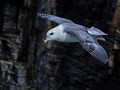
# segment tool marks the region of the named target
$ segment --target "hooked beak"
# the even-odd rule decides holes
[[[49,40],[44,40],[45,45],[48,41]]]

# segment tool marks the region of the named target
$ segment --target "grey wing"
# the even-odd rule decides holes
[[[74,23],[72,21],[67,19],[56,16],[42,13],[38,13],[36,14],[42,18],[48,19],[48,20],[56,22],[57,24],[68,23]]]
[[[88,38],[90,38],[90,42],[89,40],[85,40],[86,37],[89,37],[85,35],[87,35],[86,32],[85,32],[81,30],[70,30],[72,29],[67,30],[69,29],[65,30],[66,32],[74,36],[78,39],[80,44],[83,48],[85,50],[88,52],[95,58],[101,62],[105,64],[108,60],[108,57],[106,51],[105,52],[104,48],[94,41],[94,37],[93,39],[92,36]]]
[[[98,29],[94,27],[90,27],[92,28],[87,29],[88,33],[94,36],[100,36],[107,35],[107,34]]]
[[[107,64],[108,58],[107,54],[105,50],[101,45],[93,43],[84,43],[83,48],[88,52],[95,58],[101,62],[105,64],[106,62]]]

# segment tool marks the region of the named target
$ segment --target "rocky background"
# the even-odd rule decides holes
[[[0,3],[0,62],[0,90],[120,90],[120,31],[120,0],[61,0],[1,0]],[[96,60],[87,53],[81,47],[77,42],[72,44],[68,43],[50,42],[48,44],[44,44],[43,41],[46,31],[56,26],[56,24],[52,22],[42,19],[35,14],[38,12],[44,12],[49,14],[53,14],[58,16],[67,18],[79,24],[89,27],[94,26],[109,34],[109,35],[105,37],[106,41],[105,42],[99,41],[101,45],[105,48],[109,56],[109,62],[105,65]]]

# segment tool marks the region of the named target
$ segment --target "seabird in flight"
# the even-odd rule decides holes
[[[104,48],[99,44],[97,40],[99,39],[104,40],[106,39],[100,36],[108,35],[106,34],[100,30],[94,27],[88,28],[86,27],[75,23],[70,20],[63,18],[53,15],[46,14],[42,13],[38,13],[36,14],[42,18],[48,19],[48,20],[56,22],[59,25],[57,26],[56,27],[49,30],[46,35],[46,40],[44,41],[53,41],[64,42],[68,43],[77,42],[81,45],[83,49],[89,53],[95,58],[101,62],[105,64],[106,62],[107,64],[108,58],[107,54]]]

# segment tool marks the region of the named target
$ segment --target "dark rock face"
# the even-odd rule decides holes
[[[92,57],[79,46],[80,45],[76,43],[72,44],[63,44],[55,42],[54,43],[52,47],[51,46],[52,50],[49,50],[49,51],[46,57],[48,57],[50,58],[47,58],[48,62],[48,64],[50,64],[52,71],[53,77],[57,83],[57,90],[74,90],[72,89],[79,90],[89,89],[94,90],[96,89],[101,90],[103,88],[102,85],[108,78],[109,76],[109,70],[108,66],[103,64],[96,60]],[[55,49],[55,50],[53,49],[54,47]]]

